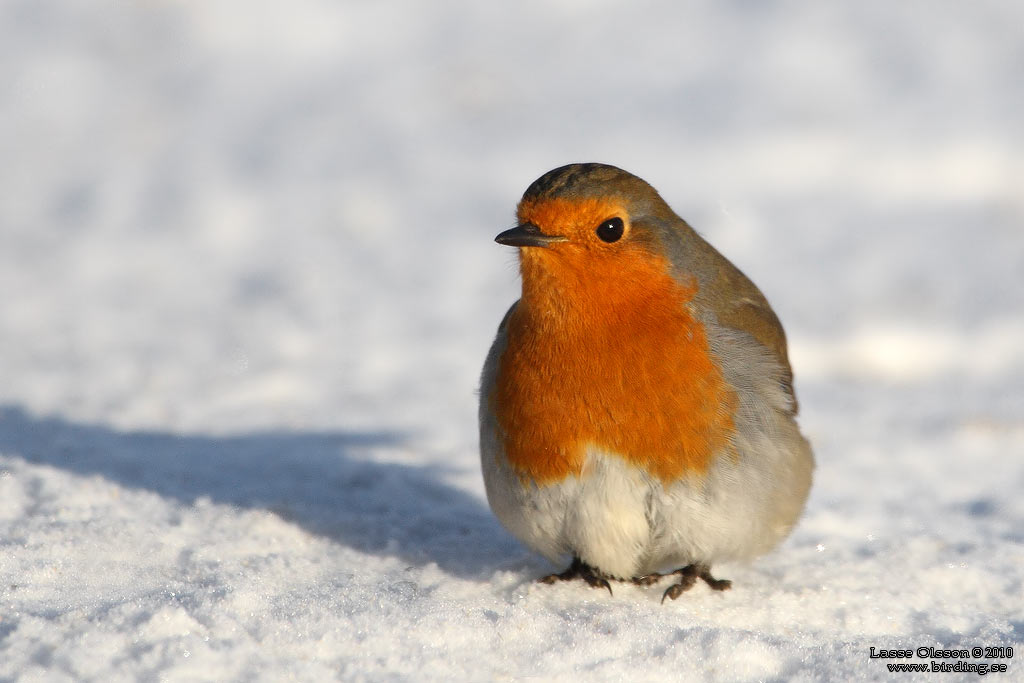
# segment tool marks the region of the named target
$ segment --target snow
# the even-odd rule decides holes
[[[466,2],[150,2],[11,0],[0,5],[0,292],[0,681],[201,680],[900,680],[868,648],[1010,646],[1024,650],[1024,135],[1024,6],[1012,2],[795,3],[527,2],[508,7]],[[556,569],[511,539],[487,509],[479,470],[475,416],[477,375],[497,324],[518,290],[514,254],[490,240],[512,224],[514,203],[531,180],[555,165],[586,160],[614,163],[642,176],[763,288],[788,329],[805,430],[817,451],[818,471],[805,517],[782,548],[750,564],[715,567],[735,587],[722,595],[701,586],[663,606],[660,589],[614,585],[614,596],[579,585],[538,586],[532,579]],[[1020,680],[1024,665],[1011,658],[997,680]]]

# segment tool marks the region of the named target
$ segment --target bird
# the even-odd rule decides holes
[[[714,590],[730,589],[731,581],[713,577],[711,567],[718,562],[747,561],[771,550],[789,535],[803,511],[812,482],[814,455],[796,421],[798,409],[784,328],[763,294],[744,274],[675,213],[652,185],[619,167],[597,163],[574,163],[550,170],[528,186],[516,209],[517,225],[496,235],[496,243],[518,248],[522,293],[503,318],[482,369],[479,397],[480,458],[488,503],[501,524],[524,544],[555,563],[571,559],[567,570],[539,578],[541,583],[575,580],[612,592],[610,580],[650,586],[668,577],[673,581],[661,596],[674,600],[701,580]]]

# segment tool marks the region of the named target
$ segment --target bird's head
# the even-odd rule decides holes
[[[669,273],[665,239],[673,222],[679,220],[653,187],[641,179],[614,166],[589,163],[567,165],[548,172],[531,184],[517,208],[518,225],[499,234],[495,239],[500,244],[519,247],[525,296],[533,289],[549,292],[572,293],[575,297],[589,293],[616,298],[642,292],[654,277],[663,278]]]

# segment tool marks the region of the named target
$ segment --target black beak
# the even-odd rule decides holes
[[[546,247],[553,243],[567,241],[567,237],[555,235],[549,235],[542,233],[538,227],[531,223],[526,223],[505,231],[496,236],[495,241],[503,245],[519,247]]]

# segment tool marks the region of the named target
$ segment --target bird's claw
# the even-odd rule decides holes
[[[680,577],[677,583],[669,587],[663,595],[662,604],[666,598],[675,600],[683,593],[692,588],[698,578],[705,582],[712,590],[723,591],[731,588],[731,581],[714,578],[711,574],[709,565],[701,564],[692,564],[670,573]]]
[[[572,562],[566,570],[560,573],[551,574],[538,579],[539,583],[552,584],[558,581],[564,581],[576,579],[581,579],[587,583],[590,587],[597,588],[604,588],[608,590],[610,595],[613,595],[611,587],[606,577],[597,570],[589,565],[581,561],[578,557],[574,557]]]

